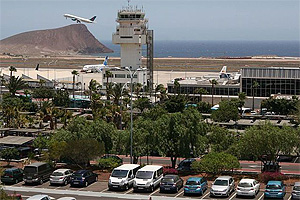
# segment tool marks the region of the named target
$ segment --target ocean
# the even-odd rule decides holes
[[[154,57],[183,57],[187,58],[208,57],[237,57],[270,55],[274,56],[287,57],[300,57],[300,41],[154,41]],[[115,51],[114,53],[106,54],[100,54],[101,56],[105,56],[120,57],[120,45],[115,45],[110,41],[100,41],[105,45]],[[146,46],[143,46],[143,56],[146,56]],[[92,54],[95,55],[99,55],[99,54]]]

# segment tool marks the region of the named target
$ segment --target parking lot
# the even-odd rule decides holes
[[[104,193],[112,193],[116,194],[125,195],[122,197],[126,198],[126,194],[133,194],[149,196],[153,197],[157,196],[164,197],[182,198],[191,199],[213,199],[232,200],[251,199],[260,200],[264,199],[263,190],[264,192],[264,186],[261,186],[261,190],[260,191],[255,198],[249,197],[237,197],[235,191],[231,193],[232,194],[228,197],[210,197],[209,193],[210,189],[210,186],[208,189],[202,196],[195,196],[197,195],[189,196],[184,196],[183,189],[182,187],[179,191],[180,192],[174,193],[160,193],[159,188],[158,188],[153,192],[134,192],[132,188],[126,191],[112,191],[108,190],[107,184],[108,183],[103,181],[99,181],[89,185],[88,187],[70,187],[70,185],[69,184],[65,186],[55,185],[49,185],[49,182],[46,182],[41,185],[26,185],[22,182],[21,182],[12,186],[31,188],[31,187],[36,188],[50,189],[59,190],[67,190],[84,191],[88,191]],[[284,198],[284,200],[290,200],[291,198],[291,186],[287,186],[287,192]]]

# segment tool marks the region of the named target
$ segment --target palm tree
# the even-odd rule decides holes
[[[115,105],[119,105],[120,98],[122,97],[123,93],[121,84],[114,84],[112,88],[111,95],[112,95],[114,99],[114,103]]]
[[[10,74],[10,79],[12,76],[13,72],[17,72],[17,70],[14,66],[10,66],[9,68]]]
[[[175,79],[174,86],[174,94],[179,94],[180,92],[180,84],[177,79],[176,81]]]
[[[258,82],[257,81],[253,81],[252,88],[252,93],[253,99],[252,106],[252,110],[254,110],[254,99],[257,88],[260,86]],[[254,90],[255,88],[255,92],[254,94]]]
[[[140,83],[136,83],[135,88],[135,90],[137,98],[141,97],[139,95],[142,89],[142,84]]]
[[[106,86],[107,100],[109,100],[110,99],[109,94],[108,88],[109,86],[108,87],[109,83],[109,78],[113,76],[112,72],[111,72],[108,70],[105,71],[106,82]]]
[[[11,95],[11,96],[15,96],[16,91],[19,90],[23,89],[26,86],[25,83],[21,77],[20,79],[18,75],[18,77],[12,76],[10,79],[9,83],[7,84],[6,85],[7,89],[8,88]]]
[[[208,94],[208,91],[206,89],[202,88],[197,88],[195,91],[196,94],[200,94],[200,101],[202,101],[202,95],[207,94]]]
[[[215,90],[214,92],[215,88],[215,84],[216,86],[218,84],[217,80],[213,79],[211,80],[210,81],[211,85],[212,83],[212,106],[214,106],[214,94]]]
[[[79,72],[77,70],[73,70],[71,73],[73,76],[73,98],[75,98],[75,76],[79,75]]]
[[[98,93],[98,92],[102,87],[96,80],[92,79],[91,80],[89,83],[89,87],[88,85],[90,99],[92,99],[92,94],[94,93]]]
[[[156,104],[157,94],[158,92],[162,93],[161,92],[164,88],[163,84],[160,84],[156,86],[155,91],[155,102]]]

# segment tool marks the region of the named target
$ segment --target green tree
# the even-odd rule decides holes
[[[224,152],[228,149],[229,149],[231,145],[235,142],[235,134],[232,132],[224,128],[217,126],[212,126],[210,129],[209,135],[208,133],[207,136],[209,145],[210,143],[210,148],[212,152],[216,152],[221,153],[219,152]]]
[[[55,106],[57,106],[68,107],[71,101],[70,100],[69,96],[69,92],[65,90],[58,90],[54,93],[53,102]]]
[[[75,77],[79,75],[79,72],[77,70],[73,70],[71,73],[73,76],[73,84],[72,82],[73,90],[73,98],[75,98]]]
[[[211,89],[212,93],[211,92],[212,95],[212,106],[214,106],[214,97],[215,89],[215,85],[219,84],[218,83],[216,79],[212,79],[211,81],[210,79],[210,82],[212,86],[212,91]]]
[[[1,158],[2,158],[7,162],[7,166],[9,166],[12,159],[17,159],[19,155],[19,153],[17,149],[15,148],[7,148],[1,151]]]
[[[106,81],[106,90],[107,100],[110,100],[110,96],[112,88],[112,84],[109,84],[109,78],[112,77],[113,77],[113,75],[111,71],[107,70],[105,72],[105,76],[107,80]]]
[[[255,106],[254,102],[254,98],[257,92],[257,88],[260,87],[259,83],[257,81],[253,81],[253,83],[251,87],[252,89],[252,98],[253,96],[252,101],[253,101],[252,104],[252,110],[254,110],[254,106]]]
[[[164,102],[164,106],[166,110],[170,113],[181,112],[185,109],[186,101],[186,100],[185,96],[181,95],[177,95],[175,96],[170,96],[170,98]]]
[[[222,172],[240,168],[240,164],[237,158],[233,155],[222,152],[223,153],[211,152],[205,156],[199,161],[193,162],[191,168],[192,166],[192,169],[198,172],[203,172],[208,173],[214,176],[221,174]]]
[[[14,66],[10,66],[9,68],[10,74],[10,80],[13,74],[13,72],[17,72],[17,70]]]
[[[160,84],[156,86],[155,89],[155,104],[157,101],[157,93],[159,92],[161,95],[162,91],[166,88],[164,88],[163,84]]]
[[[181,93],[180,88],[180,84],[178,80],[175,80],[174,83],[174,94],[180,95],[179,94]]]
[[[219,109],[212,112],[211,117],[214,121],[219,122],[229,122],[230,120],[237,121],[239,118],[239,113],[237,105],[234,101],[226,100],[224,100],[219,103]]]
[[[261,106],[263,108],[267,108],[268,111],[283,115],[294,114],[297,110],[297,105],[299,101],[298,98],[286,99],[276,99],[272,97],[262,101]]]
[[[202,88],[197,88],[195,91],[195,93],[200,95],[200,101],[202,101],[202,95],[208,94],[208,91],[206,89]]]
[[[90,99],[92,99],[92,94],[97,93],[99,93],[101,88],[102,88],[101,84],[96,81],[97,80],[91,79],[89,83],[89,87],[88,85]]]
[[[197,103],[197,108],[200,113],[210,113],[211,111],[211,106],[210,104],[206,102],[201,101]]]
[[[278,127],[274,126],[269,122],[264,123],[258,126],[249,127],[241,137],[238,143],[239,154],[240,154],[242,158],[247,159],[256,160],[260,160],[265,161],[262,156],[267,157],[267,160],[275,161],[279,153],[290,154],[294,149],[297,145],[296,140],[297,142],[297,137],[296,130],[290,127],[284,127],[281,129]]]
[[[13,76],[12,76],[9,81],[6,85],[6,86],[8,89],[11,95],[11,96],[15,96],[17,90],[21,90],[21,89],[25,88],[26,85],[22,78],[17,77]]]
[[[143,97],[141,98],[140,98],[135,101],[134,102],[133,108],[134,106],[134,108],[138,108],[141,112],[142,113],[143,113],[145,109],[149,109],[151,106],[150,99],[149,101],[148,97]]]
[[[33,98],[35,98],[48,99],[48,100],[54,97],[54,91],[52,89],[43,87],[38,87],[40,88],[36,88],[34,89],[32,94]]]

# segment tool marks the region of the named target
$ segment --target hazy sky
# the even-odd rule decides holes
[[[238,0],[234,1],[224,0],[132,0],[130,4],[133,5],[143,6],[146,12],[146,16],[149,20],[149,28],[154,30],[155,40],[299,40],[300,36],[300,15],[299,0]],[[75,23],[71,19],[66,20],[62,15],[67,13],[89,18],[96,15],[97,24],[87,24],[88,28],[100,41],[111,40],[111,35],[115,31],[117,11],[128,4],[126,0],[38,0],[0,0],[1,14],[1,21],[0,40],[15,34],[27,31],[56,28]]]

